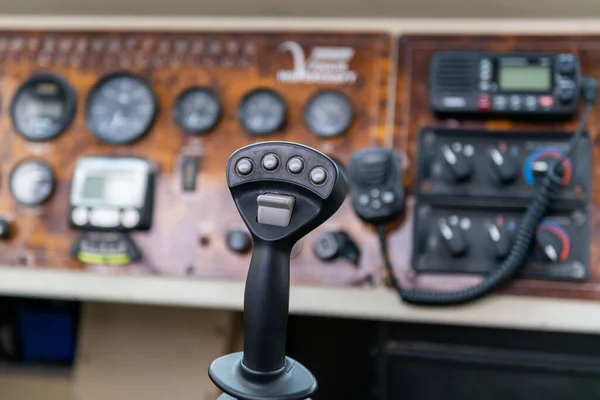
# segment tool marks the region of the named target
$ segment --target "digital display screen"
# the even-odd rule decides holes
[[[29,117],[35,117],[48,118],[56,120],[62,117],[64,110],[64,106],[62,102],[58,101],[53,101],[47,100],[47,101],[35,99],[31,99],[27,106],[27,113]]]
[[[124,171],[102,175],[87,176],[82,186],[81,193],[81,198],[86,201],[91,201],[97,204],[120,207],[137,207],[141,205],[143,193],[140,193],[140,185],[136,184],[135,176],[129,174]]]
[[[504,92],[548,92],[552,89],[551,82],[551,66],[534,66],[528,65],[524,66],[506,65],[501,65],[499,69],[499,74],[498,78],[500,90]]]
[[[103,199],[105,194],[105,187],[106,179],[103,177],[88,177],[85,181],[83,188],[83,197],[87,199],[91,199],[96,200]]]

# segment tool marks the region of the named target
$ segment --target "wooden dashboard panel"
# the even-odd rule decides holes
[[[225,185],[224,166],[230,154],[239,147],[261,140],[283,140],[303,143],[325,152],[344,164],[355,150],[377,145],[388,146],[391,137],[395,150],[404,156],[404,184],[408,193],[406,218],[392,231],[390,247],[394,264],[404,286],[429,290],[450,290],[474,285],[481,278],[474,276],[414,274],[411,267],[414,197],[412,189],[414,183],[418,132],[424,126],[533,130],[573,130],[578,121],[525,123],[500,119],[464,122],[438,119],[430,112],[427,91],[430,58],[439,50],[471,50],[572,52],[580,58],[584,75],[600,78],[600,38],[565,36],[480,36],[418,35],[399,38],[397,60],[390,60],[391,36],[378,33],[180,33],[172,34],[145,32],[0,32],[0,175],[0,215],[11,219],[13,235],[0,243],[0,264],[35,268],[72,268],[112,274],[146,274],[244,280],[250,256],[229,252],[224,238],[230,229],[243,228]],[[79,233],[67,225],[69,189],[76,159],[93,155],[141,156],[152,162],[158,170],[153,227],[148,231],[131,234],[143,257],[142,261],[125,267],[80,264],[68,255]],[[356,218],[348,200],[333,218],[302,241],[302,249],[292,262],[292,279],[295,284],[362,285],[380,284],[382,269],[376,235]],[[97,81],[108,73],[128,71],[147,79],[159,102],[159,111],[148,135],[129,145],[113,145],[99,141],[86,126],[84,114],[86,96]],[[9,112],[11,101],[20,84],[34,72],[50,72],[65,78],[77,92],[77,113],[70,128],[53,141],[38,143],[28,141],[14,131]],[[600,170],[592,168],[591,242],[590,257],[592,272],[588,283],[567,283],[520,279],[505,288],[506,293],[574,298],[600,299],[600,210],[600,192],[594,182]],[[337,89],[348,96],[354,109],[354,120],[345,135],[324,140],[307,130],[301,114],[308,99],[321,89]],[[193,136],[182,131],[172,118],[172,107],[180,93],[191,86],[209,86],[220,96],[224,112],[217,126],[209,133]],[[276,90],[287,103],[287,123],[278,133],[257,137],[245,132],[238,121],[238,104],[245,94],[260,87]],[[11,172],[18,161],[34,156],[49,162],[58,178],[56,192],[46,204],[34,209],[16,204],[8,187]],[[309,68],[314,47],[350,47],[352,55],[338,81],[326,83],[309,79],[296,71]],[[340,258],[331,262],[322,262],[313,255],[312,246],[317,236],[331,230],[345,230],[362,250],[358,267]],[[181,159],[190,154],[201,157],[196,192],[184,193],[181,187]],[[394,130],[386,121],[393,62],[397,69]],[[592,111],[588,124],[594,143],[598,140],[598,116]],[[302,50],[293,55],[280,46],[287,41]],[[599,159],[598,148],[594,145],[593,160]]]
[[[261,140],[295,141],[317,148],[344,163],[354,150],[384,143],[389,130],[386,121],[390,66],[390,36],[377,33],[354,34],[324,33],[179,33],[173,34],[142,32],[0,32],[0,166],[0,215],[11,220],[13,235],[0,243],[0,264],[37,268],[75,268],[107,273],[153,274],[222,279],[245,279],[250,256],[232,253],[227,248],[225,238],[228,229],[243,227],[225,184],[225,165],[230,154],[239,147]],[[155,164],[158,171],[152,229],[131,235],[143,255],[142,261],[125,267],[86,266],[68,256],[70,248],[79,233],[68,226],[67,217],[69,190],[75,163],[79,157],[93,155],[129,155],[143,157]],[[347,201],[338,214],[303,241],[303,250],[293,259],[292,280],[297,283],[353,285],[377,279],[378,254],[374,237],[362,234],[363,228]],[[103,75],[118,71],[129,71],[144,77],[148,81],[158,100],[159,110],[151,129],[141,140],[126,145],[113,145],[99,141],[86,126],[84,114],[85,98],[93,86]],[[30,142],[15,133],[9,113],[11,100],[19,85],[33,73],[40,71],[54,73],[66,79],[77,93],[77,113],[69,129],[53,141],[41,143]],[[302,110],[309,97],[321,89],[336,89],[348,95],[354,109],[354,120],[345,135],[324,140],[307,130],[302,120]],[[287,124],[278,133],[255,138],[243,130],[237,119],[238,103],[245,93],[256,88],[275,89],[287,102]],[[206,134],[194,136],[184,133],[173,120],[171,110],[178,95],[189,86],[210,86],[219,96],[223,105],[223,114],[216,128]],[[34,208],[19,206],[11,195],[8,184],[11,171],[18,162],[29,157],[38,157],[51,165],[57,178],[57,187],[51,199],[42,206]],[[344,229],[358,244],[364,253],[357,267],[340,260],[325,264],[314,257],[311,247],[315,236],[332,229]],[[310,70],[311,51],[318,46],[350,48],[351,55],[341,69],[349,77],[327,82],[294,77],[294,70]],[[181,157],[188,154],[201,156],[196,192],[183,194],[181,186]],[[283,42],[293,42],[301,51],[293,55],[281,48]]]
[[[479,277],[463,275],[422,274],[415,276],[410,267],[413,221],[414,194],[413,189],[417,156],[417,137],[420,129],[425,126],[455,128],[482,128],[494,130],[557,131],[575,131],[578,121],[578,117],[566,122],[517,122],[501,119],[482,121],[462,121],[437,119],[430,110],[427,88],[430,61],[435,52],[449,50],[516,52],[571,52],[580,58],[583,75],[600,79],[600,38],[591,36],[581,37],[559,36],[495,36],[415,35],[402,38],[399,43],[394,142],[395,149],[407,156],[405,185],[413,196],[409,201],[406,222],[393,234],[393,257],[398,273],[405,285],[426,290],[448,290],[465,288],[479,282]],[[591,271],[589,281],[585,283],[570,283],[525,279],[514,280],[504,289],[506,293],[555,297],[595,299],[600,299],[600,190],[597,183],[600,178],[600,170],[597,165],[600,153],[597,143],[600,138],[598,109],[596,105],[588,120],[588,129],[593,141],[592,160],[590,221],[591,231],[590,262]]]

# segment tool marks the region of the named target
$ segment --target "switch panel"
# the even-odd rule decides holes
[[[571,136],[567,133],[435,129],[427,128],[420,131],[419,148],[416,217],[413,245],[413,266],[416,271],[431,273],[459,273],[488,274],[500,265],[510,252],[521,220],[547,170],[560,161],[563,169],[563,189],[556,192],[551,207],[538,227],[527,259],[520,272],[524,277],[549,280],[586,281],[589,275],[589,254],[590,226],[588,214],[588,201],[590,193],[591,149],[590,139],[586,135],[568,158],[562,158]]]
[[[419,196],[426,197],[451,196],[455,200],[460,199],[460,204],[496,201],[503,206],[508,201],[525,206],[533,196],[542,175],[552,163],[561,157],[571,136],[566,133],[485,131],[471,130],[424,129],[419,136],[418,191]],[[570,157],[562,162],[566,189],[559,193],[554,201],[568,205],[588,200],[590,192],[590,171],[591,143],[589,137],[585,137],[580,143]]]
[[[418,208],[415,229],[415,246],[413,250],[413,267],[420,272],[445,273],[467,273],[486,274],[498,267],[508,254],[523,214],[520,210],[508,209],[501,211],[496,209],[465,207],[450,207],[425,205]],[[555,280],[584,281],[588,275],[589,254],[589,219],[585,208],[562,212],[558,211],[549,213],[538,226],[528,260],[522,270],[522,275],[526,277]]]

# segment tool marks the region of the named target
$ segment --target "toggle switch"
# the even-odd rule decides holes
[[[261,224],[285,227],[289,225],[295,204],[295,198],[292,196],[273,194],[265,194],[257,197],[258,211],[257,221]]]

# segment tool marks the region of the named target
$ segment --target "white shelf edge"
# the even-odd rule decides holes
[[[459,307],[429,308],[414,307],[401,303],[394,292],[386,289],[314,287],[295,285],[291,289],[290,311],[295,314],[349,318],[496,327],[522,329],[600,333],[600,304],[595,302],[495,295],[476,303]],[[77,271],[0,267],[0,293],[7,295],[44,297],[58,299],[208,308],[235,310],[242,310],[244,282],[212,281],[181,278],[147,276],[104,275]]]

